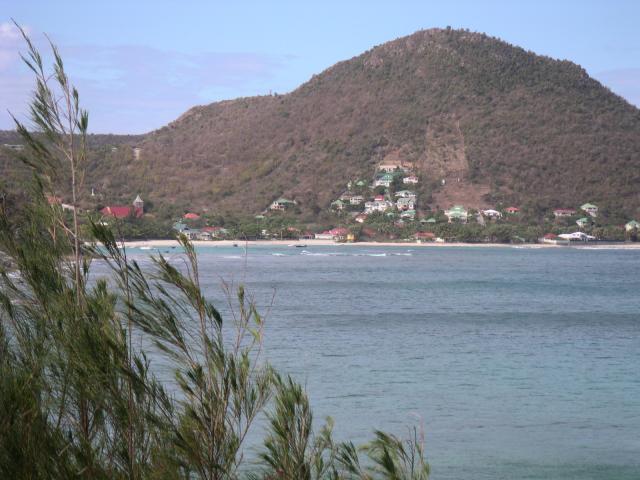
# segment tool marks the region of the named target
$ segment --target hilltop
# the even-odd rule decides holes
[[[411,162],[422,181],[419,188],[421,207],[447,208],[456,203],[475,208],[515,203],[533,214],[555,207],[572,207],[589,200],[608,210],[624,211],[628,216],[640,213],[640,111],[587,75],[586,71],[574,63],[544,57],[483,34],[460,30],[430,29],[380,45],[352,59],[340,62],[314,77],[289,94],[243,98],[195,107],[167,126],[133,140],[142,150],[138,160],[132,160],[129,140],[112,140],[121,147],[113,153],[107,146],[94,149],[87,182],[109,199],[126,199],[139,192],[156,206],[225,212],[258,213],[279,196],[296,199],[299,216],[310,220],[326,211],[330,203],[343,191],[348,180],[360,178],[371,180],[377,164],[388,160]]]

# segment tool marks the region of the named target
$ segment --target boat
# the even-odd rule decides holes
[[[153,247],[146,246],[142,246],[141,245],[140,250],[151,250],[152,248]]]
[[[308,246],[305,244],[290,244],[287,246],[291,247],[300,248],[305,248]]]
[[[233,247],[238,247],[238,245],[239,244],[235,243],[234,242]]]

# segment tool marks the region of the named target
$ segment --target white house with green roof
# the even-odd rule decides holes
[[[336,200],[331,203],[331,208],[335,210],[343,210],[345,207],[345,202],[344,202],[340,199]]]
[[[579,208],[583,211],[587,213],[592,217],[596,217],[598,213],[598,208],[596,205],[589,203],[585,203]]]
[[[387,187],[388,188],[393,183],[394,177],[391,173],[384,173],[376,178],[374,182],[374,186],[376,187],[381,186]]]
[[[455,221],[459,222],[466,223],[468,218],[468,212],[463,205],[456,205],[447,210],[444,211],[445,216],[448,218],[449,224]]]
[[[576,221],[576,223],[580,228],[584,228],[590,225],[592,223],[591,222],[590,218],[586,217],[582,217]]]
[[[297,204],[294,200],[289,200],[285,198],[279,198],[270,204],[269,208],[270,210],[275,211],[283,211]]]
[[[628,233],[629,232],[636,230],[636,231],[640,231],[640,222],[639,222],[635,220],[632,220],[625,224],[625,229]]]
[[[412,220],[415,218],[416,212],[414,209],[409,209],[411,210],[406,210],[402,212],[400,216],[404,219],[404,218]]]

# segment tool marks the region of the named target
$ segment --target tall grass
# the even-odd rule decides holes
[[[315,432],[310,402],[303,388],[292,378],[277,373],[261,356],[264,320],[241,285],[235,293],[235,308],[228,328],[217,307],[203,294],[196,251],[184,236],[179,239],[185,251],[185,266],[179,269],[161,255],[153,257],[152,266],[144,269],[128,257],[108,227],[80,214],[88,116],[79,106],[79,94],[69,81],[57,49],[51,44],[54,60],[52,76],[46,71],[40,54],[25,34],[28,52],[24,59],[35,75],[36,87],[30,110],[32,123],[29,129],[16,119],[16,127],[28,148],[19,157],[32,168],[31,202],[12,214],[0,211],[0,251],[6,258],[0,271],[0,478],[10,478],[253,479],[427,479],[429,472],[421,441],[415,433],[405,440],[377,431],[373,441],[361,448],[333,441],[331,421]],[[133,346],[133,335],[143,335],[155,345],[154,358],[160,357],[171,366],[177,391],[168,391],[156,377],[145,348]],[[248,459],[244,453],[246,440],[261,414],[268,418],[264,441],[256,458]],[[92,262],[99,260],[110,267],[109,279],[90,278]],[[71,212],[46,199],[64,192],[71,196]]]

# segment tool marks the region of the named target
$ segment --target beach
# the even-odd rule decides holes
[[[241,246],[278,246],[303,245],[308,247],[319,246],[382,247],[462,247],[485,248],[515,247],[532,248],[590,248],[595,249],[599,248],[631,250],[640,249],[640,242],[636,243],[573,242],[570,246],[535,243],[514,244],[500,243],[475,243],[453,242],[413,242],[409,241],[387,242],[337,242],[330,240],[321,240],[311,239],[309,240],[252,240],[248,241],[236,240],[202,241],[197,240],[190,242],[196,247],[229,247],[234,245]],[[157,239],[159,240],[146,240],[126,241],[124,245],[128,248],[168,248],[180,246],[178,240]]]

